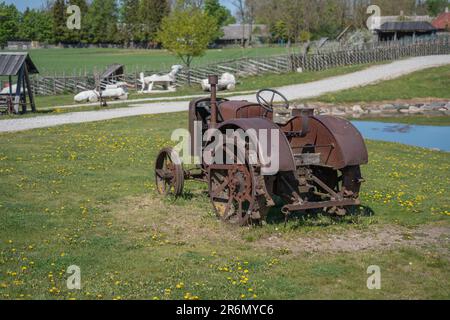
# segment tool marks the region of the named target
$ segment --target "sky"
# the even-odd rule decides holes
[[[11,3],[15,4],[18,9],[22,11],[27,7],[34,8],[39,8],[41,7],[44,0],[0,0],[0,2],[3,1],[7,3],[7,4],[11,4]],[[233,11],[234,11],[232,3],[232,0],[220,0],[221,3],[225,5]]]

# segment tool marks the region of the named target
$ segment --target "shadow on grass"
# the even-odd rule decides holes
[[[302,212],[295,212],[290,214],[287,220],[280,207],[272,208],[267,217],[267,223],[272,225],[283,224],[294,221],[295,223],[291,225],[292,229],[308,226],[325,227],[333,225],[361,224],[361,218],[375,216],[375,212],[372,208],[365,206],[355,206],[347,208],[346,216],[338,216],[334,214],[326,212],[320,209],[316,210],[310,210]]]

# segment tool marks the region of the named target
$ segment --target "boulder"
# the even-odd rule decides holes
[[[333,107],[331,113],[333,114],[331,115],[338,116],[344,116],[346,115],[345,110],[344,112],[341,108],[335,107]]]
[[[325,108],[323,107],[319,109],[319,114],[322,115],[331,115],[331,113],[332,113],[330,108]]]
[[[361,106],[360,105],[357,105],[353,106],[351,110],[352,110],[353,113],[360,114],[364,114],[365,112]]]
[[[430,105],[423,105],[419,108],[424,112],[431,112],[436,110]]]
[[[420,112],[423,111],[419,108],[415,106],[410,106],[408,110],[409,110],[409,113],[414,114],[422,113]]]
[[[384,111],[396,111],[398,108],[392,104],[385,104],[380,106],[380,109]]]

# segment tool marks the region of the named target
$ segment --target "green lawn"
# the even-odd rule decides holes
[[[331,93],[311,100],[332,103],[346,103],[388,101],[402,99],[433,98],[450,99],[450,65],[434,68],[416,72],[393,80],[381,82],[382,83],[342,91],[335,93]]]
[[[370,64],[366,64],[362,65],[335,68],[318,72],[293,73],[281,74],[269,74],[238,79],[239,82],[235,90],[231,91],[227,91],[227,93],[246,91],[254,91],[259,90],[262,88],[271,88],[288,85],[310,82],[330,77],[360,71],[372,65]],[[208,96],[208,93],[203,92],[198,84],[191,87],[183,87],[178,89],[176,93],[158,94],[138,94],[134,92],[131,93],[129,99],[138,99],[155,97],[172,97],[203,94]],[[62,96],[37,96],[36,99],[37,108],[45,108],[57,106],[74,104],[73,99],[74,95],[64,95]]]
[[[74,73],[84,72],[85,68],[88,73],[92,73],[93,69],[97,67],[97,71],[101,71],[107,66],[116,63],[124,64],[129,72],[139,71],[148,70],[162,71],[167,69],[169,71],[171,66],[175,64],[180,64],[180,60],[175,56],[164,50],[144,50],[122,49],[35,49],[29,51],[31,56],[37,67],[42,74],[51,74],[56,72],[61,75],[64,72],[69,75]],[[287,49],[283,47],[266,48],[248,48],[244,49],[240,48],[208,50],[205,55],[194,60],[193,65],[212,63],[219,61],[237,59],[244,57],[261,57],[282,54],[287,54]]]
[[[214,218],[203,184],[187,183],[185,196],[180,200],[163,199],[154,192],[153,173],[154,159],[159,149],[166,145],[173,129],[187,126],[187,113],[137,117],[0,135],[0,299],[177,299],[190,298],[211,299],[377,299],[450,298],[450,270],[448,241],[407,246],[416,237],[428,237],[421,228],[449,228],[450,159],[448,154],[388,143],[368,142],[371,163],[362,170],[366,179],[362,196],[363,204],[375,212],[372,216],[354,216],[339,221],[325,217],[292,219],[285,227],[283,222],[269,224],[259,228],[233,228],[222,224]],[[403,240],[364,250],[304,252],[301,243],[313,244],[335,236],[345,239],[363,232],[374,238],[384,237],[380,230],[395,228],[404,230]],[[65,283],[67,266],[80,265],[83,286],[81,291],[67,291]],[[366,268],[372,264],[382,267],[382,291],[371,291],[366,288]],[[274,211],[271,215],[276,222],[280,212]]]

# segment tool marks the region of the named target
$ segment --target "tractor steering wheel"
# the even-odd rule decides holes
[[[269,112],[273,112],[274,105],[276,105],[284,108],[289,109],[289,101],[284,95],[277,91],[272,89],[264,89],[259,91],[256,95],[257,100],[260,105]],[[282,101],[281,103],[274,104],[275,99],[276,100],[280,100],[280,99],[276,99],[277,95]]]

